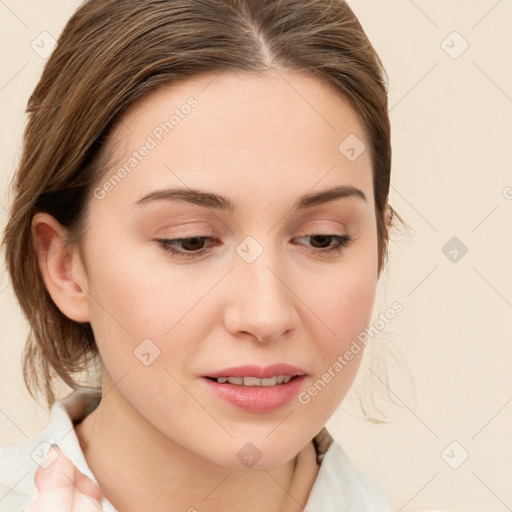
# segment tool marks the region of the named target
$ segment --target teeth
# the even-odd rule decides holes
[[[242,385],[244,381],[244,377],[228,377],[226,381],[232,384]]]
[[[219,383],[228,383],[237,385],[254,386],[272,386],[281,384],[289,382],[293,376],[287,375],[280,375],[261,379],[253,377],[220,377],[215,380]]]

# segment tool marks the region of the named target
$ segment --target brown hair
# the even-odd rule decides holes
[[[62,381],[73,389],[79,387],[76,378],[98,354],[90,324],[72,321],[58,309],[47,290],[38,267],[37,252],[31,231],[31,220],[37,211],[48,212],[69,231],[68,243],[79,242],[83,235],[91,193],[109,167],[110,149],[108,134],[129,106],[158,88],[210,72],[263,72],[271,66],[285,70],[302,71],[327,82],[351,102],[365,128],[372,159],[378,242],[378,268],[379,276],[387,260],[388,234],[386,215],[400,218],[387,202],[390,183],[391,151],[385,72],[381,62],[352,10],[345,2],[336,0],[90,0],[84,3],[68,21],[27,105],[29,117],[24,134],[22,155],[12,186],[13,200],[2,243],[13,288],[30,328],[23,356],[24,379],[31,396],[43,390],[49,408],[55,400],[56,381]]]

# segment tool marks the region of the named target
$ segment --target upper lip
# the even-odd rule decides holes
[[[210,373],[204,377],[211,377],[215,378],[224,377],[246,377],[267,378],[279,375],[289,375],[293,376],[300,375],[305,375],[306,373],[303,369],[284,363],[279,363],[264,367],[253,365],[249,365],[227,368],[214,372]]]

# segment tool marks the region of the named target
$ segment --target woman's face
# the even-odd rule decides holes
[[[207,76],[153,93],[132,106],[112,134],[116,147],[115,161],[93,193],[84,246],[84,285],[88,292],[88,314],[106,374],[128,405],[160,435],[218,464],[241,468],[251,456],[255,468],[270,468],[287,462],[318,433],[346,395],[359,367],[362,349],[349,360],[343,356],[370,321],[377,283],[377,237],[370,155],[361,122],[347,101],[322,82],[306,75],[274,72],[260,76],[225,74]],[[232,368],[251,364],[263,368],[282,362],[302,370],[270,369],[270,375],[306,374],[287,383],[264,387],[212,382],[207,376],[237,374]],[[362,192],[318,200],[302,199],[339,187],[352,187]],[[158,240],[175,240],[167,245],[186,256],[171,253]],[[334,249],[348,236],[352,240],[339,252]],[[209,195],[197,199],[196,191]],[[241,373],[251,377],[250,368]]]

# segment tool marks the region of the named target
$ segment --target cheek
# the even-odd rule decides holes
[[[342,257],[340,263],[315,272],[302,287],[302,293],[307,299],[317,317],[315,339],[319,340],[319,348],[324,357],[324,364],[332,362],[333,355],[344,351],[351,342],[367,325],[370,321],[374,303],[378,279],[377,272],[377,248],[376,239],[367,237],[363,240],[351,251],[346,253],[346,257]],[[317,336],[321,330],[324,336]]]
[[[317,297],[315,304],[315,310],[320,312],[314,337],[317,341],[317,349],[321,355],[320,359],[324,368],[331,366],[338,356],[343,354],[357,337],[367,326],[370,321],[374,303],[376,288],[376,279],[369,273],[355,271],[336,279],[332,279],[328,293],[319,289],[316,291]]]
[[[98,300],[91,300],[91,324],[104,368],[113,383],[121,382],[117,389],[123,390],[124,398],[145,417],[159,421],[154,415],[156,411],[162,411],[162,404],[173,404],[168,411],[183,410],[202,416],[204,412],[191,397],[183,386],[187,381],[201,347],[211,334],[212,324],[219,320],[219,300],[212,301],[213,294],[209,293],[219,278],[219,268],[198,272],[193,265],[173,264],[166,256],[151,248],[138,248],[136,243],[131,242],[131,246],[120,250],[119,245],[107,256],[102,256],[102,264],[95,266],[91,278],[92,295]],[[166,417],[165,421],[177,428],[178,420]],[[162,429],[170,428],[163,422]]]
[[[172,342],[173,356],[167,367],[177,363],[202,335],[203,323],[199,321],[198,316],[204,316],[200,299],[208,291],[205,283],[186,270],[187,266],[171,264],[154,250],[140,249],[133,245],[123,248],[118,244],[107,254],[90,253],[94,261],[101,261],[101,265],[95,265],[89,273],[89,284],[91,316],[91,322],[101,355],[105,362],[111,360],[121,369],[131,367],[135,356],[133,352],[146,339],[151,340],[161,352],[159,363],[166,359],[166,349]],[[150,349],[151,343],[145,342]]]
[[[377,281],[376,266],[371,249],[365,254],[359,254],[347,259],[344,264],[339,266],[336,273],[331,273],[330,279],[317,277],[308,291],[308,306],[315,312],[309,325],[311,339],[315,341],[314,351],[316,358],[312,376],[304,393],[298,397],[300,404],[310,409],[309,417],[314,417],[322,423],[328,421],[348,392],[355,378],[360,365],[365,346],[358,337],[370,323],[374,303]]]
[[[125,237],[118,236],[115,246],[107,251],[99,253],[93,249],[91,253],[91,260],[102,263],[93,265],[91,274],[91,293],[97,300],[96,311],[102,316],[101,308],[108,309],[111,314],[109,321],[119,321],[127,331],[145,335],[151,334],[161,337],[185,314],[191,303],[197,302],[200,293],[204,293],[206,285],[198,279],[191,267],[173,263],[156,243],[144,240],[140,237],[125,235]],[[96,247],[101,247],[101,243],[96,243]],[[108,238],[104,233],[103,238]]]
[[[205,337],[204,324],[198,320],[200,307],[194,307],[205,292],[203,284],[191,280],[180,266],[163,265],[165,258],[150,262],[146,251],[137,252],[132,246],[131,251],[114,251],[102,259],[102,265],[96,266],[91,274],[91,323],[104,368],[112,381],[131,405],[149,419],[154,411],[160,411],[164,402],[180,410],[191,409],[190,398],[180,385],[182,368],[187,368],[192,354],[194,354],[201,339]]]

